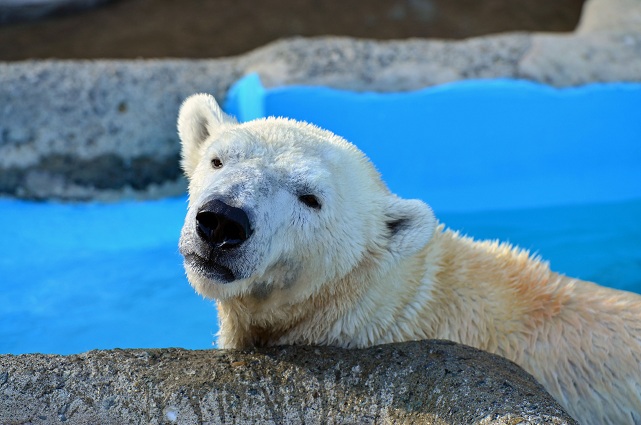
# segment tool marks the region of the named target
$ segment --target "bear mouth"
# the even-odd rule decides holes
[[[185,267],[210,280],[222,283],[229,283],[235,281],[236,278],[232,270],[225,266],[214,261],[206,259],[195,254],[189,254],[184,257]]]

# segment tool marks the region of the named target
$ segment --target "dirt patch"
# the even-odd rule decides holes
[[[292,0],[268,0],[257,2],[230,0],[116,0],[92,10],[34,21],[0,26],[0,60],[9,61],[50,58],[207,58],[237,55],[281,38],[296,36],[337,35],[377,39],[400,39],[412,37],[456,39],[509,31],[570,32],[576,27],[584,0],[336,0],[314,1]]]

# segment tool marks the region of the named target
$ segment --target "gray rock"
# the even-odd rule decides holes
[[[533,36],[530,51],[520,61],[518,74],[522,78],[532,80],[559,87],[577,86],[597,82],[641,82],[641,31],[637,32],[615,32],[578,34],[573,36],[561,35],[538,34]]]
[[[641,31],[641,2],[638,0],[587,0],[584,5],[580,21],[576,30],[578,33],[595,32],[637,32]]]
[[[281,347],[248,351],[191,351],[175,349],[92,351],[84,354],[68,356],[40,355],[0,355],[0,423],[58,424],[219,424],[244,423],[279,424],[283,423],[460,424],[576,424],[532,377],[510,361],[472,348],[445,341],[422,341],[387,345],[361,350],[348,350],[325,347]]]
[[[526,34],[510,34],[475,38],[461,41],[449,41],[414,39],[402,41],[382,41],[364,40],[336,37],[325,37],[310,39],[299,38],[276,42],[245,57],[242,63],[243,73],[257,72],[267,87],[297,84],[324,85],[348,90],[386,92],[414,90],[443,83],[467,79],[517,77],[519,61],[529,49],[531,36]]]
[[[44,199],[52,197],[66,199],[107,199],[129,193],[154,191],[156,197],[183,192],[185,186],[178,166],[179,148],[175,125],[178,109],[185,97],[196,92],[207,92],[222,97],[230,84],[240,76],[230,60],[202,61],[56,61],[0,63],[0,193],[18,197]]]

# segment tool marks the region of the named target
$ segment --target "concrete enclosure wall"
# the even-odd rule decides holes
[[[512,33],[455,41],[413,39],[405,41],[372,41],[330,37],[284,40],[238,57],[211,60],[49,61],[0,63],[0,195],[32,199],[63,199],[70,200],[144,198],[181,194],[185,187],[178,164],[179,148],[175,127],[176,115],[182,99],[195,92],[209,92],[222,101],[231,83],[248,72],[258,72],[267,86],[291,84],[325,85],[354,90],[396,91],[416,89],[446,82],[477,78],[510,78],[525,79],[562,87],[609,81],[641,81],[641,7],[638,0],[590,1],[586,5],[578,30],[573,34]]]

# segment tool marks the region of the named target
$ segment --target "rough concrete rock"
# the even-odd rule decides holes
[[[296,84],[322,85],[351,90],[388,92],[414,90],[429,86],[466,79],[513,77],[517,76],[519,62],[529,49],[531,36],[526,34],[510,34],[482,37],[459,41],[448,41],[415,39],[400,41],[384,41],[362,40],[338,37],[326,37],[309,39],[299,38],[276,42],[247,56],[243,62],[243,73],[258,72],[267,87]]]
[[[0,423],[23,424],[204,424],[260,423],[265,424],[298,423],[493,424],[576,424],[532,377],[513,363],[498,356],[450,342],[433,340],[386,345],[362,350],[349,350],[327,347],[281,347],[248,351],[192,351],[172,349],[93,351],[84,354],[68,356],[40,355],[0,355]]]
[[[578,33],[572,34],[538,34],[512,33],[455,41],[425,40],[375,41],[330,37],[284,40],[235,58],[204,60],[72,61],[51,61],[0,63],[0,195],[37,199],[118,199],[122,197],[155,197],[182,194],[185,187],[179,167],[179,143],[175,128],[176,114],[183,99],[194,92],[208,92],[223,100],[229,86],[242,75],[257,71],[267,86],[294,84],[323,85],[346,89],[369,91],[404,91],[464,79],[495,78],[527,79],[559,87],[574,86],[596,82],[641,81],[641,0],[588,0]]]
[[[239,77],[232,61],[165,61],[53,61],[8,63],[0,64],[0,193],[24,198],[101,199],[122,196],[123,192],[150,192],[159,196],[184,192],[179,165],[179,148],[175,122],[179,107],[184,98],[196,92],[206,92],[222,97],[230,84]]]
[[[590,33],[572,36],[541,34],[533,35],[531,42],[531,47],[527,55],[522,58],[519,65],[519,77],[526,79],[533,80],[559,87],[576,86],[597,82],[615,82],[620,81],[637,82],[641,81],[641,21],[638,32]]]
[[[579,33],[608,31],[606,32],[637,32],[641,31],[641,2],[638,0],[587,0],[584,5],[580,21],[576,31]]]

